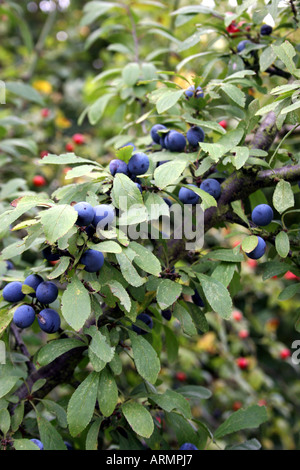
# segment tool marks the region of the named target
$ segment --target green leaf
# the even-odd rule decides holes
[[[229,293],[227,289],[223,284],[216,280],[205,275],[201,274],[196,274],[200,282],[205,296],[212,309],[220,315],[223,319],[229,319],[231,315],[232,309],[232,301]]]
[[[49,274],[47,275],[48,279],[54,279],[58,277],[59,277],[66,272],[69,266],[71,259],[68,257],[62,257],[61,256],[60,261],[56,266],[54,270]]]
[[[86,321],[89,317],[91,313],[91,306],[90,295],[86,289],[77,277],[73,277],[71,283],[69,284],[64,292],[61,300],[62,304],[61,308],[62,314],[66,321],[74,330],[79,331],[84,325]]]
[[[295,295],[299,292],[300,292],[300,283],[296,283],[298,284],[292,284],[287,287],[282,291],[278,297],[278,300],[283,301],[291,299]]]
[[[275,189],[273,196],[273,204],[276,210],[281,214],[286,210],[294,206],[295,201],[294,200],[294,196],[292,188],[290,183],[283,180],[280,180]]]
[[[86,440],[86,450],[94,451],[98,450],[98,438],[101,424],[103,420],[102,416],[101,418],[97,418],[92,424],[88,432]]]
[[[197,334],[197,330],[193,322],[192,318],[190,314],[181,304],[177,303],[175,305],[174,312],[173,312],[175,317],[177,318],[180,323],[183,330],[187,335],[192,336]]]
[[[160,282],[160,283],[157,290],[157,300],[159,307],[163,310],[167,309],[170,306],[180,297],[182,290],[182,285],[179,284],[170,280],[165,279]]]
[[[92,126],[96,125],[102,117],[109,102],[114,96],[114,94],[110,93],[109,93],[102,96],[95,101],[89,109],[88,111],[88,115],[89,121]]]
[[[259,59],[260,67],[260,71],[263,72],[269,67],[271,66],[276,59],[276,55],[272,47],[270,46],[268,47],[266,47],[262,52]]]
[[[198,399],[196,400],[208,399],[212,396],[212,392],[208,389],[204,387],[195,385],[188,385],[177,388],[177,392],[179,393],[188,399]]]
[[[244,410],[242,409],[232,414],[217,430],[214,435],[214,439],[220,439],[227,435],[240,431],[244,429],[251,429],[259,427],[260,425],[268,420],[267,412],[265,407],[256,405],[254,405]]]
[[[157,257],[148,249],[140,244],[135,242],[130,242],[129,248],[133,250],[137,255],[133,260],[136,265],[148,273],[158,277],[162,270],[161,264]]]
[[[8,309],[7,307],[0,309],[0,339],[2,335],[11,322],[13,318],[14,312],[15,309]]]
[[[100,378],[98,392],[98,401],[100,410],[102,414],[106,417],[111,416],[118,402],[118,390],[115,379],[113,375],[106,367],[100,374]]]
[[[276,235],[275,243],[276,249],[278,253],[282,258],[286,258],[288,256],[290,249],[290,243],[289,238],[287,233],[283,231],[282,231]]]
[[[148,438],[151,436],[154,430],[154,425],[152,417],[148,410],[144,406],[139,403],[135,402],[127,402],[122,407],[122,412],[127,421],[134,432],[143,437]]]
[[[92,340],[90,344],[89,349],[94,354],[105,364],[111,361],[113,357],[115,352],[115,348],[110,346],[105,336],[95,327],[91,328],[91,327],[86,331],[92,336]]]
[[[139,335],[129,330],[129,337],[131,342],[133,354],[134,361],[138,372],[141,377],[153,384],[156,382],[158,375],[160,371],[160,362],[156,352],[146,339]]]
[[[56,205],[40,214],[41,222],[44,228],[44,232],[47,240],[51,244],[55,243],[58,239],[65,235],[74,225],[77,221],[78,215],[74,208],[69,205]]]
[[[4,408],[0,410],[0,429],[5,437],[9,430],[10,429],[11,421],[10,415],[7,409]]]
[[[70,433],[74,438],[85,429],[91,420],[94,412],[97,396],[99,380],[99,374],[95,372],[91,372],[87,377],[74,392],[69,402],[67,412],[67,416]]]
[[[29,439],[14,439],[13,444],[13,445],[17,452],[18,451],[24,451],[28,450],[32,451],[37,450],[37,451],[41,449]]]
[[[39,414],[37,416],[37,421],[39,430],[40,438],[44,446],[44,450],[67,450],[61,435],[58,432],[52,424]]]
[[[50,342],[40,349],[38,353],[37,361],[40,366],[44,366],[55,360],[56,358],[69,351],[76,348],[81,347],[87,347],[82,341],[75,339],[70,338],[66,339],[55,340]]]
[[[102,241],[104,242],[93,244],[95,243],[88,243],[88,248],[105,253],[122,253],[122,247],[117,243],[113,241]]]
[[[249,253],[251,252],[257,247],[258,243],[258,237],[256,236],[249,236],[245,238],[244,239],[242,243],[242,248],[244,252]]]
[[[113,280],[106,283],[108,284],[105,285],[108,285],[113,295],[119,299],[121,304],[125,309],[129,313],[131,309],[131,301],[129,296],[127,292],[124,288],[119,282]]]
[[[66,412],[63,407],[58,404],[52,400],[47,400],[43,399],[42,402],[45,407],[48,411],[56,416],[59,426],[63,428],[67,428],[67,416]]]
[[[157,102],[156,105],[157,110],[158,114],[162,114],[176,104],[184,93],[185,90],[180,90],[166,89],[164,93],[160,97]]]
[[[45,105],[44,100],[40,94],[32,87],[29,85],[22,82],[6,82],[5,85],[6,85],[6,89],[10,91],[12,93],[28,101],[30,101],[38,104],[42,106]]]
[[[239,444],[233,446],[227,447],[226,448],[225,450],[259,450],[261,449],[261,445],[257,439],[252,439]]]
[[[134,205],[137,206],[143,204],[143,199],[141,194],[134,182],[129,179],[126,175],[119,173],[115,175],[114,180],[112,193],[112,197],[116,207],[124,211],[128,211],[129,208]]]
[[[5,396],[11,391],[18,381],[19,380],[19,376],[14,376],[10,375],[8,376],[1,376],[0,383],[0,398],[4,397]]]
[[[142,278],[132,264],[133,259],[135,258],[136,254],[132,249],[124,248],[122,254],[116,254],[117,260],[120,266],[122,274],[128,283],[133,286],[138,287],[144,284],[146,280],[145,278]]]
[[[175,161],[168,162],[164,164],[157,167],[154,173],[155,184],[158,188],[163,189],[168,186],[177,183],[180,177],[187,166],[188,162],[186,161],[175,160]]]
[[[272,46],[273,50],[276,55],[285,65],[287,69],[292,75],[297,75],[295,76],[299,77],[299,72],[297,72],[295,64],[293,58],[296,54],[296,52],[294,48],[290,42],[289,41],[285,41],[284,43],[279,46],[273,45]]]
[[[238,87],[228,83],[223,83],[222,88],[223,91],[227,96],[241,107],[244,108],[246,100],[246,96],[245,95]]]
[[[165,393],[161,394],[149,395],[149,399],[155,402],[159,407],[168,412],[175,410],[179,411],[185,418],[192,419],[191,408],[186,398],[184,398],[181,394],[171,390],[167,390]]]
[[[124,68],[122,72],[122,77],[126,85],[131,86],[135,85],[137,82],[139,78],[141,73],[139,65],[136,63],[128,63]]]

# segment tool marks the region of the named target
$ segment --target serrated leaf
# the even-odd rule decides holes
[[[289,238],[287,233],[283,231],[279,232],[281,233],[278,233],[275,239],[275,246],[278,253],[282,258],[286,258],[288,256],[290,249],[290,243]]]
[[[44,366],[55,360],[58,357],[62,355],[70,350],[80,347],[87,347],[82,341],[76,339],[70,338],[65,339],[61,339],[52,341],[47,344],[40,349],[37,357],[37,361],[40,366]]]
[[[109,417],[113,412],[118,402],[118,390],[115,379],[113,375],[106,367],[100,374],[99,386],[98,391],[98,399],[99,407],[101,412],[105,417]]]
[[[148,438],[151,436],[154,430],[154,425],[152,417],[148,410],[144,406],[139,403],[135,402],[127,402],[122,407],[122,412],[130,426],[137,434],[143,437]]]
[[[154,173],[155,184],[158,188],[163,189],[168,186],[176,183],[185,169],[188,163],[188,162],[184,161],[177,160],[169,162],[164,164],[157,167]]]
[[[67,416],[70,433],[74,438],[87,427],[92,418],[94,412],[97,396],[99,378],[99,374],[92,371],[74,392],[69,401],[67,412]]]
[[[145,271],[155,276],[159,276],[162,270],[161,264],[159,260],[150,250],[136,242],[130,242],[129,248],[133,250],[137,255],[133,260],[136,265]]]
[[[51,244],[55,243],[58,239],[65,235],[74,225],[77,221],[78,215],[74,208],[68,205],[56,205],[40,214],[40,219],[42,224],[44,228],[44,231],[47,241]]]
[[[227,289],[223,284],[216,280],[202,274],[197,274],[197,276],[201,285],[205,296],[212,309],[220,315],[223,319],[229,319],[231,315],[232,309],[232,301],[229,293]]]
[[[157,291],[157,300],[159,307],[163,310],[167,309],[170,306],[180,297],[182,290],[182,285],[173,281],[167,279],[163,279],[159,284]]]
[[[64,292],[61,300],[62,304],[61,308],[62,314],[66,321],[74,330],[79,331],[84,325],[86,321],[89,317],[91,313],[91,305],[90,296],[87,290],[77,277],[73,277],[71,283],[69,284]]]
[[[229,434],[245,429],[251,429],[259,427],[260,425],[268,420],[267,412],[265,407],[256,405],[254,405],[244,410],[242,409],[232,414],[217,430],[214,435],[214,439],[219,439]]]
[[[286,210],[294,206],[295,201],[294,200],[294,196],[292,188],[290,183],[283,180],[280,180],[275,189],[273,196],[273,204],[276,210],[281,214]]]
[[[153,384],[156,382],[158,375],[160,371],[160,362],[156,352],[146,339],[139,335],[129,330],[129,336],[131,343],[135,365],[137,370],[141,377]]]

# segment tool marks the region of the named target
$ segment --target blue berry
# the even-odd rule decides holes
[[[193,296],[192,294],[192,299],[195,305],[199,306],[200,307],[204,307],[205,305],[202,299],[197,290],[195,290]]]
[[[172,313],[170,309],[166,309],[168,310],[163,310],[161,313],[164,319],[167,319],[165,320],[170,321],[172,317]]]
[[[216,180],[211,178],[205,180],[201,183],[200,188],[212,196],[216,199],[218,199],[221,193],[221,187],[220,183]]]
[[[103,229],[107,226],[111,225],[115,217],[115,212],[113,206],[104,204],[94,207],[94,214],[93,225],[98,228]]]
[[[135,176],[145,174],[148,170],[150,165],[149,158],[145,153],[140,152],[135,154],[130,158],[128,165],[128,168],[131,174]]]
[[[240,42],[237,47],[237,50],[239,53],[243,51],[245,48],[247,44],[252,44],[252,42],[248,40],[244,40]]]
[[[192,189],[187,189],[189,188],[181,187],[178,196],[180,200],[183,204],[197,204],[199,200],[199,195],[195,193]],[[195,185],[189,184],[188,186],[192,187],[196,187]]]
[[[265,204],[261,204],[257,206],[256,206],[252,212],[252,220],[256,225],[261,226],[265,226],[269,224],[270,224],[273,219],[274,215],[272,208],[269,205]]]
[[[54,333],[58,331],[60,327],[60,316],[55,310],[48,308],[41,311],[38,316],[38,322],[41,329],[45,332],[50,334]]]
[[[150,132],[151,136],[152,139],[155,143],[160,144],[160,140],[163,135],[164,134],[160,134],[157,132],[164,130],[162,131],[167,131],[167,129],[164,125],[160,124],[157,124],[153,126]]]
[[[187,99],[194,97],[197,98],[202,98],[204,97],[204,93],[201,87],[199,85],[196,90],[195,92],[195,86],[192,86],[185,90],[185,95]]]
[[[195,126],[195,127],[190,128],[187,133],[187,139],[191,146],[195,148],[197,148],[200,142],[204,142],[205,136],[205,134],[202,128],[200,127]]]
[[[37,300],[43,304],[49,304],[53,302],[57,299],[58,295],[58,289],[56,285],[52,282],[48,281],[46,281],[39,284],[36,290],[36,294]]]
[[[184,443],[180,448],[180,450],[199,450],[194,444],[190,443]]]
[[[169,132],[165,138],[164,142],[167,149],[173,152],[183,152],[186,146],[186,140],[184,136],[184,135],[179,132],[173,130]]]
[[[43,444],[40,440],[36,439],[31,439],[32,442],[37,445],[40,449],[40,450],[44,450],[44,446]]]
[[[49,246],[42,250],[42,252],[44,257],[47,261],[57,261],[61,258],[60,257],[58,254],[52,253],[52,250],[50,246]]]
[[[126,163],[122,160],[118,159],[115,159],[110,162],[109,167],[110,172],[112,175],[113,176],[118,173],[121,173],[127,175],[128,173],[128,168]]]
[[[6,261],[7,270],[13,270],[14,268],[14,264],[9,260]]]
[[[14,313],[13,320],[16,326],[23,329],[28,327],[32,325],[35,319],[35,312],[33,308],[31,306],[27,305],[22,305],[16,309]]]
[[[266,24],[261,26],[260,33],[262,36],[269,35],[272,33],[273,29],[270,25],[266,25]]]
[[[91,273],[99,271],[102,267],[104,263],[104,257],[102,253],[98,251],[92,249],[88,249],[82,256],[79,263],[85,265],[85,271]]]
[[[144,323],[150,329],[154,328],[153,327],[153,321],[151,317],[147,314],[143,313],[137,316],[137,320],[139,320]],[[147,331],[144,330],[140,327],[136,325],[132,325],[132,330],[138,334],[139,335],[143,335],[147,334]]]
[[[142,193],[142,188],[141,184],[136,182],[135,184],[141,193]]]
[[[80,202],[73,206],[75,207],[74,208],[78,214],[78,219],[77,217],[76,225],[80,226],[81,227],[85,227],[90,224],[93,220],[95,215],[94,210],[94,209],[89,203],[85,202]]]
[[[14,303],[22,301],[25,298],[25,294],[22,293],[22,283],[20,282],[15,281],[6,285],[3,290],[3,297],[5,301],[9,302]]]
[[[264,240],[260,237],[258,235],[258,244],[255,249],[251,252],[250,253],[246,253],[247,257],[248,257],[255,260],[260,258],[265,254],[266,248],[266,244]]]
[[[31,274],[33,275],[30,275],[25,279],[24,284],[29,286],[32,287],[36,292],[37,287],[43,282],[43,278],[40,276],[35,274]],[[37,295],[34,293],[28,294],[32,297],[34,297]]]

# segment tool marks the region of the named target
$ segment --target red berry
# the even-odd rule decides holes
[[[242,403],[239,401],[235,401],[233,404],[232,409],[235,411],[237,411],[242,408]]]
[[[183,372],[177,372],[176,375],[176,379],[181,382],[185,382],[187,379],[187,375]]]
[[[291,354],[289,349],[287,348],[285,348],[281,350],[280,355],[281,359],[285,360],[285,359],[289,358]]]
[[[247,330],[241,330],[238,335],[240,335],[238,336],[242,339],[245,339],[249,337],[249,331]]]
[[[43,151],[40,153],[40,157],[43,158],[47,156],[48,156],[49,153],[47,151]]]
[[[49,117],[50,113],[50,110],[47,108],[45,108],[41,110],[41,115],[44,119],[45,118]]]
[[[74,145],[71,143],[67,143],[65,147],[66,151],[70,152],[74,152]]]
[[[291,272],[289,270],[284,276],[285,279],[290,280],[300,280],[300,278]]]
[[[226,120],[221,120],[219,123],[219,125],[225,129],[227,128],[227,124],[228,125]]]
[[[34,176],[34,177],[32,181],[33,185],[37,187],[42,187],[46,185],[46,180],[43,176],[39,175],[38,175]]]
[[[248,261],[247,259],[247,262],[248,266],[252,268],[253,269],[255,269],[256,268],[258,264],[256,260],[249,259]]]
[[[242,313],[238,310],[235,310],[232,312],[232,316],[235,321],[240,322],[243,318],[243,317]]]
[[[243,370],[247,369],[249,365],[249,362],[247,358],[241,357],[236,360],[236,362],[238,367]]]
[[[258,401],[258,405],[261,406],[266,406],[267,405],[267,401],[263,399],[261,399]]]
[[[85,143],[85,139],[84,135],[78,133],[78,134],[73,135],[73,137],[72,138],[74,143],[78,145],[83,145]]]

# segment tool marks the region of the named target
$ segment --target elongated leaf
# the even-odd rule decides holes
[[[154,430],[154,425],[152,417],[148,410],[142,405],[138,403],[134,402],[127,402],[122,407],[122,412],[132,429],[139,435],[143,437],[149,438],[152,434]]]

